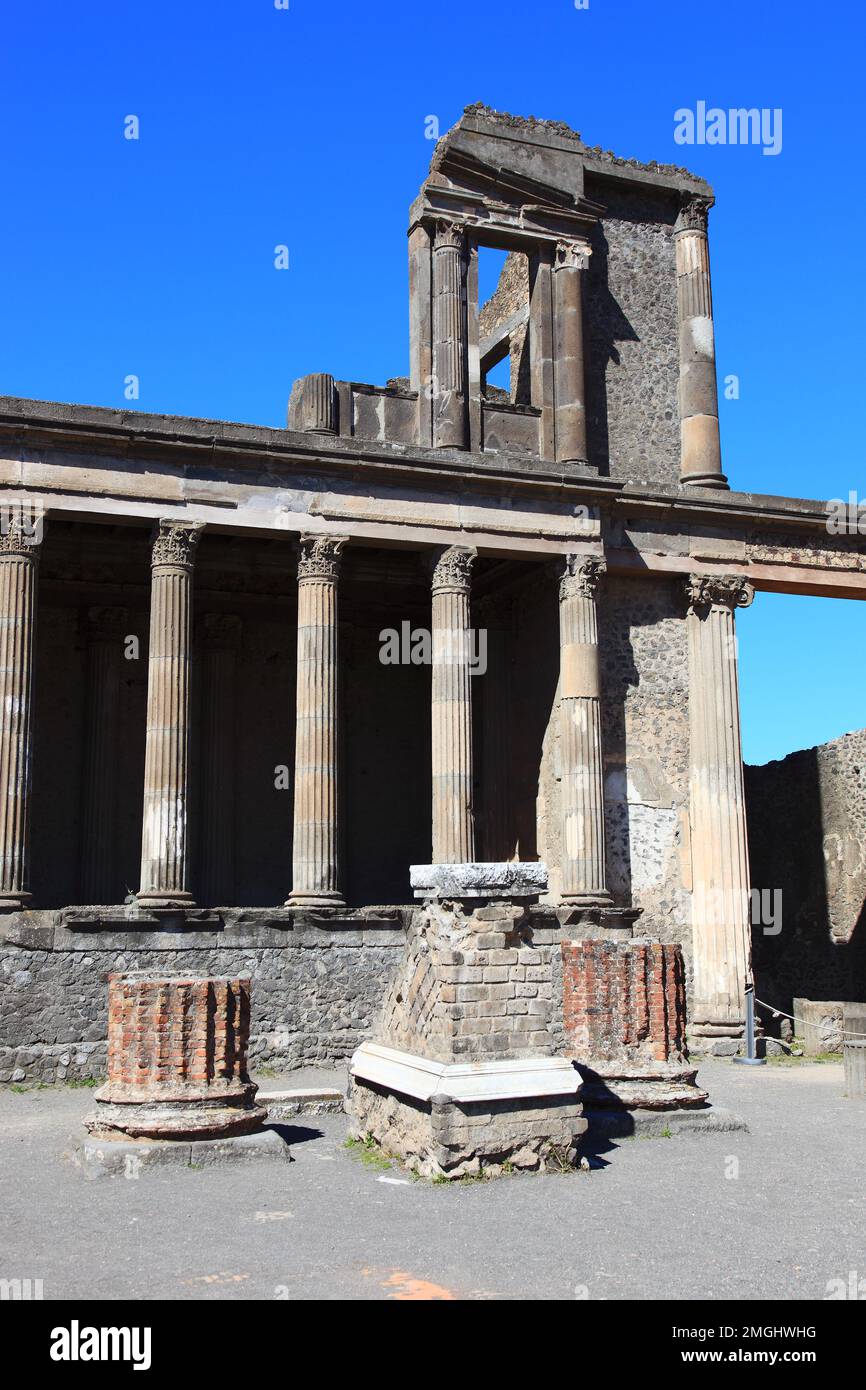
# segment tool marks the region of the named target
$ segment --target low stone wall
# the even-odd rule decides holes
[[[277,914],[249,909],[225,916],[221,927],[210,930],[69,930],[67,913],[26,913],[0,923],[0,1083],[103,1078],[106,1072],[107,982],[109,973],[123,970],[188,971],[200,975],[249,975],[253,980],[250,1059],[252,1069],[265,1065],[286,1069],[343,1062],[370,1033],[392,972],[402,957],[405,940],[402,912],[386,918],[364,917],[340,926],[314,925],[312,921],[272,924]]]

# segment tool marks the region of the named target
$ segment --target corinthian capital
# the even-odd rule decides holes
[[[754,586],[741,576],[724,576],[690,575],[685,584],[689,608],[697,613],[715,606],[731,608],[748,607],[754,599]]]
[[[455,249],[462,249],[464,238],[463,228],[459,225],[446,220],[437,220],[434,225],[434,249],[450,248]]]
[[[566,558],[566,567],[560,581],[560,601],[577,596],[595,599],[601,581],[607,570],[606,562],[600,558],[583,556],[579,554],[569,554]]]
[[[588,270],[591,248],[587,243],[575,241],[559,241],[556,247],[555,268],[566,268],[584,270]]]
[[[153,537],[151,563],[154,568],[164,566],[189,570],[193,567],[196,551],[204,526],[201,522],[184,522],[160,519]]]
[[[297,576],[299,581],[308,580],[325,580],[336,581],[339,576],[342,552],[349,538],[341,536],[307,534],[300,537],[299,545],[300,549]]]
[[[455,590],[468,593],[471,586],[471,570],[478,553],[475,547],[452,546],[445,549],[435,559],[432,578],[432,591]]]
[[[681,205],[676,221],[674,230],[676,234],[683,232],[700,232],[706,235],[708,228],[708,215],[709,209],[712,204],[711,200],[697,196],[685,199]]]
[[[17,500],[0,506],[0,555],[38,558],[38,548],[42,540],[44,514],[39,502],[21,501]]]

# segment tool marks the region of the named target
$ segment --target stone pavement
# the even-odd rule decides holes
[[[743,1114],[752,1132],[620,1141],[607,1148],[593,1172],[436,1186],[410,1180],[398,1168],[383,1168],[344,1148],[345,1118],[338,1115],[301,1117],[287,1126],[294,1162],[196,1170],[162,1170],[89,1182],[61,1157],[93,1100],[89,1089],[0,1090],[0,1278],[43,1279],[45,1299],[568,1299],[824,1299],[829,1280],[866,1279],[866,1191],[862,1179],[866,1105],[843,1100],[841,1066],[816,1064],[748,1069],[715,1060],[701,1067],[699,1078],[717,1103]],[[335,1083],[333,1072],[259,1077],[262,1088]]]

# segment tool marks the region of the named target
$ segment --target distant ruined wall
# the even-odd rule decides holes
[[[866,729],[764,765],[746,767],[746,791],[752,888],[781,891],[782,926],[776,935],[759,924],[753,926],[753,948],[757,995],[790,1013],[792,997],[866,1001]]]

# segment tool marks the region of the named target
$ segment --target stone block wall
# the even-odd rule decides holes
[[[866,728],[766,765],[746,767],[746,800],[753,893],[780,894],[780,923],[753,921],[752,938],[757,996],[790,1013],[794,996],[817,1000],[866,1000]]]

